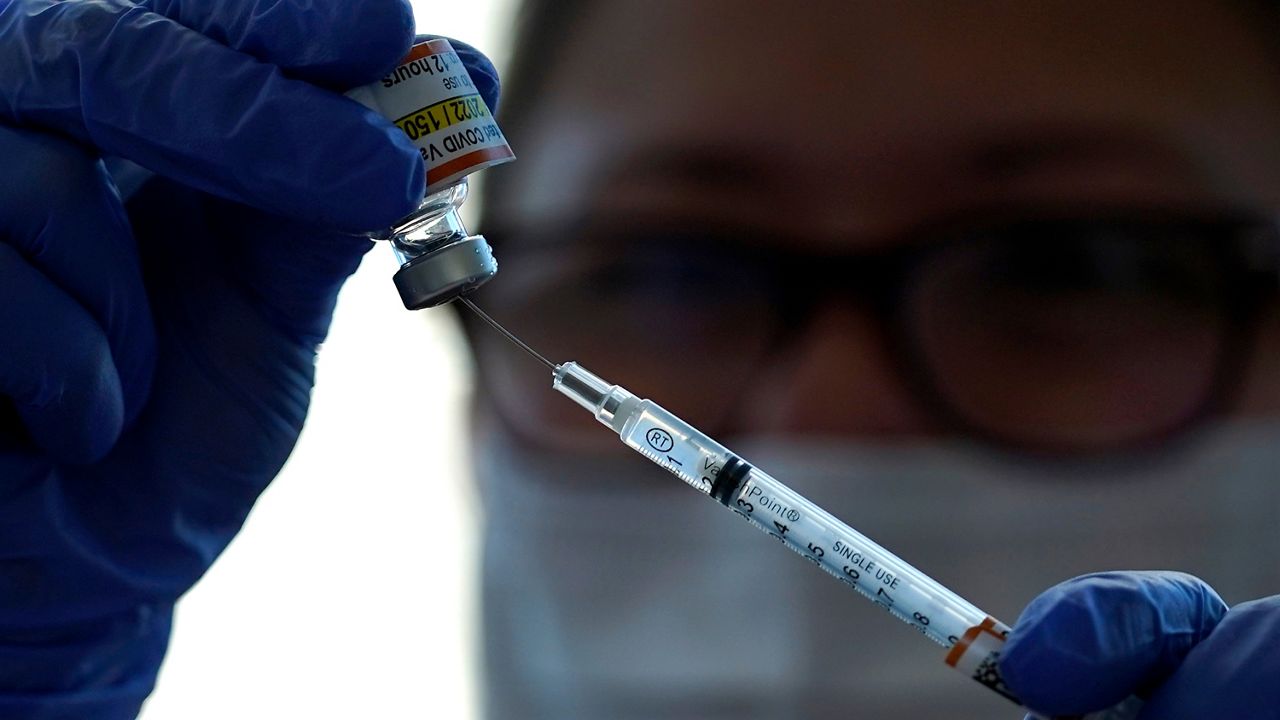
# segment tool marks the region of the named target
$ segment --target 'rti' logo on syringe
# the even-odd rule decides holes
[[[645,436],[647,443],[658,452],[665,453],[672,449],[674,445],[674,441],[671,435],[666,431],[660,428],[654,427],[647,432]]]

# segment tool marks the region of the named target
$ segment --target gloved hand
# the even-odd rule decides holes
[[[0,718],[132,718],[150,689],[167,643],[173,601],[196,581],[238,530],[256,497],[279,470],[296,441],[307,408],[316,346],[325,335],[338,289],[372,243],[345,232],[383,228],[413,209],[423,193],[424,173],[419,154],[393,125],[333,91],[377,80],[406,52],[414,35],[412,14],[404,0],[188,0],[0,0]],[[128,159],[154,173],[125,204],[100,156]],[[461,45],[459,51],[491,107],[497,98],[496,73],[483,57]]]
[[[1170,572],[1115,572],[1084,576],[1053,587],[1034,600],[1023,613],[1008,640],[1000,665],[1004,679],[1028,707],[1046,716],[1072,716],[1111,707],[1133,694],[1147,700],[1138,720],[1264,720],[1280,716],[1280,595],[1244,603],[1229,609],[1212,588],[1193,576]]]

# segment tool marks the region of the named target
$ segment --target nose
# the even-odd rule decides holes
[[[936,426],[908,389],[882,331],[867,311],[848,302],[826,302],[794,339],[762,368],[745,400],[739,419],[742,431],[883,440],[920,438],[938,434]]]

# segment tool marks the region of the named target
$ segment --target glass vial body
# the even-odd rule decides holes
[[[458,210],[469,194],[468,180],[464,178],[456,184],[427,194],[414,212],[400,221],[393,227],[377,235],[374,239],[389,240],[402,266],[455,240],[462,239],[468,235]]]
[[[454,184],[426,195],[415,212],[404,218],[394,227],[376,237],[388,240],[401,265],[393,280],[407,309],[418,309],[440,305],[477,288],[497,273],[497,263],[488,244],[481,235],[469,235],[458,211],[468,194],[468,184],[465,177]]]

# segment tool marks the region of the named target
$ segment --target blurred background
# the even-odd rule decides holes
[[[374,247],[343,291],[329,337],[320,353],[311,414],[295,451],[281,475],[259,501],[242,532],[206,576],[178,605],[175,630],[157,689],[145,706],[140,720],[307,717],[449,718],[464,720],[477,717],[474,560],[478,549],[475,500],[466,456],[464,410],[470,391],[470,370],[454,315],[450,311],[405,312],[390,278],[398,267],[388,247]],[[451,5],[414,0],[418,31],[455,37],[481,49],[502,68],[513,0],[481,0]],[[463,213],[474,223],[477,195]]]

